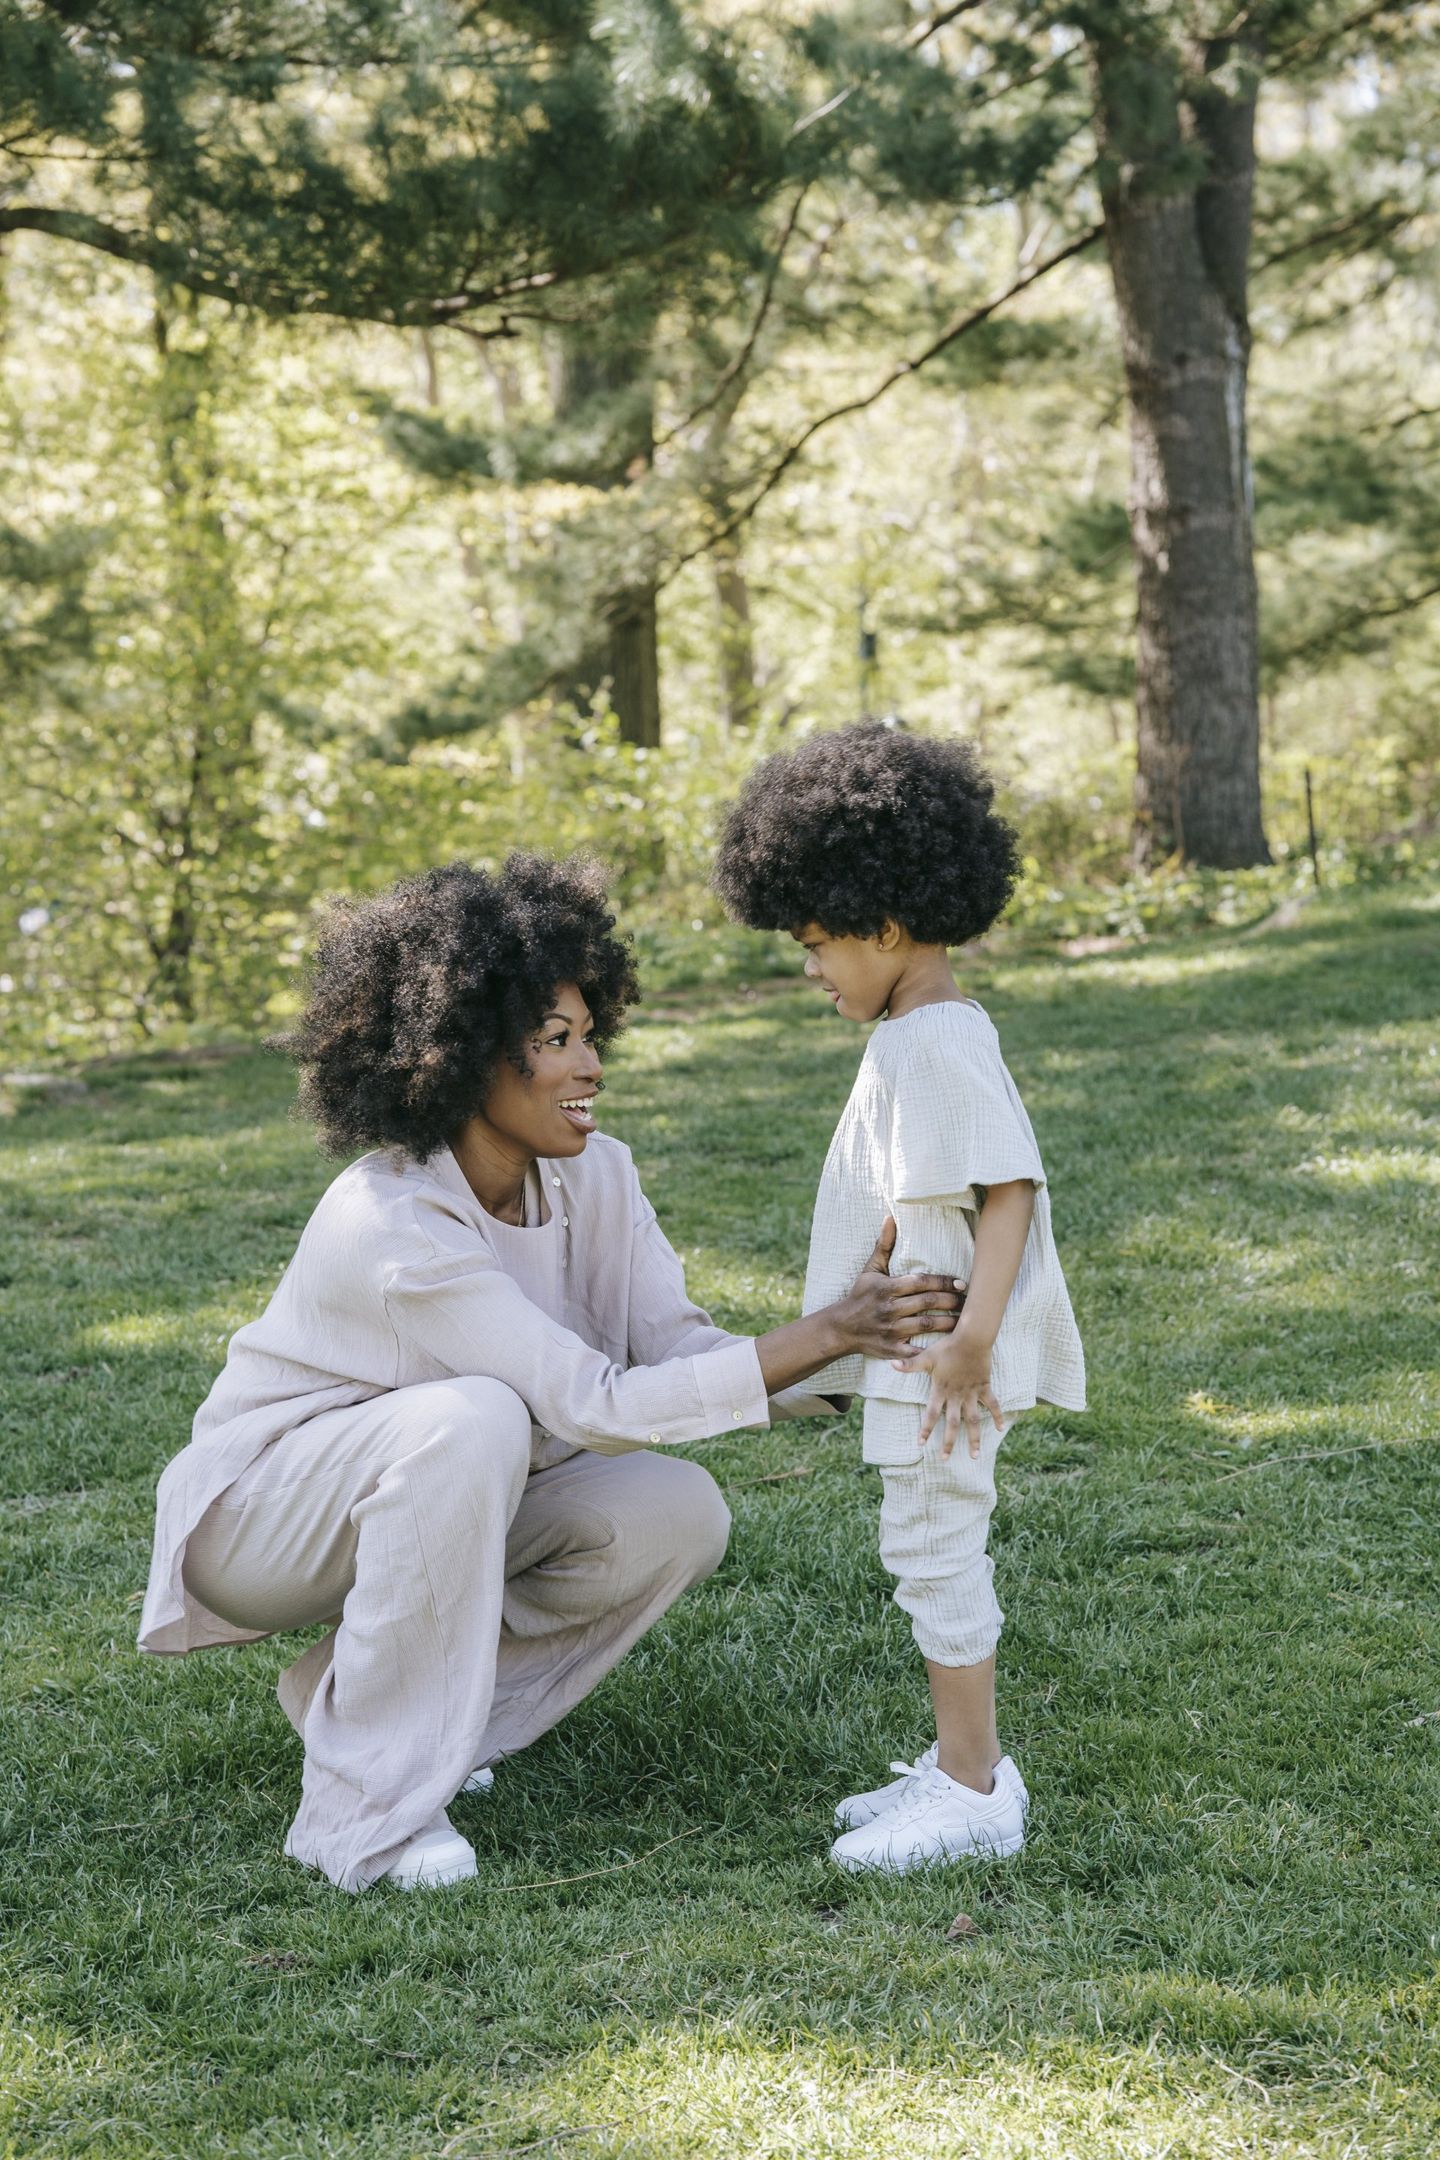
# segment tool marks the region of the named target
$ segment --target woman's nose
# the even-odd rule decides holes
[[[583,1054],[579,1073],[584,1077],[597,1080],[602,1074],[602,1061],[593,1047],[587,1044],[582,1046]]]

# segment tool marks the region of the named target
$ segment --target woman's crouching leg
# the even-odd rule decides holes
[[[730,1527],[730,1512],[712,1476],[694,1461],[639,1450],[614,1457],[582,1452],[532,1476],[512,1525],[492,1718],[476,1766],[522,1748],[556,1723],[587,1694],[684,1591],[714,1571],[724,1554]]]
[[[491,1379],[462,1379],[401,1390],[298,1429],[273,1449],[231,1513],[226,1551],[210,1557],[227,1610],[241,1622],[252,1597],[259,1625],[299,1625],[341,1611],[340,1623],[325,1640],[312,1646],[283,1679],[280,1695],[305,1744],[302,1799],[284,1849],[350,1891],[376,1880],[405,1843],[447,1805],[467,1774],[490,1717],[504,1588],[506,1540],[528,1477],[532,1421],[519,1396]]]

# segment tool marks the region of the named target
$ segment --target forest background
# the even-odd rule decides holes
[[[753,760],[802,731],[869,714],[971,739],[997,776],[1026,851],[1015,933],[1069,939],[1260,915],[1313,882],[1402,877],[1433,853],[1440,669],[1440,352],[1436,301],[1440,12],[1427,5],[912,5],[574,4],[43,8],[0,6],[0,625],[1,1010],[9,1064],[187,1033],[267,1028],[293,1012],[316,901],[458,855],[495,864],[515,845],[607,857],[651,983],[783,966],[773,941],[720,932],[705,880],[716,818]],[[1139,372],[1115,295],[1123,191],[1206,212],[1217,142],[1239,114],[1252,126],[1233,389],[1259,590],[1257,823],[1231,859],[1137,813],[1137,511],[1131,465]]]

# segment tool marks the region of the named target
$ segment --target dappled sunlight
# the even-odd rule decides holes
[[[233,1331],[254,1315],[248,1308],[242,1311],[234,1299],[177,1310],[170,1308],[147,1312],[129,1312],[79,1330],[74,1342],[81,1351],[151,1350],[169,1348],[193,1350],[227,1344]],[[255,1311],[263,1304],[265,1291],[256,1292]]]
[[[135,2072],[138,2054],[132,2042],[111,2037],[101,2042],[38,2019],[22,2019],[13,2007],[0,2011],[0,2148],[13,2154],[37,2153],[43,2148],[33,2141],[29,2126],[42,2121],[56,2129],[71,2110],[82,2111],[94,2131],[97,2099],[103,2108],[106,2091]],[[58,2149],[47,2142],[45,2150]]]
[[[1294,1165],[1293,1175],[1313,1177],[1334,1185],[1372,1187],[1405,1182],[1440,1189],[1440,1154],[1418,1149],[1392,1148],[1312,1155]]]
[[[1408,1447],[1420,1436],[1420,1422],[1436,1400],[1436,1392],[1418,1381],[1412,1390],[1397,1381],[1390,1384],[1384,1397],[1349,1397],[1342,1407],[1330,1401],[1307,1407],[1293,1403],[1245,1408],[1217,1400],[1201,1389],[1185,1397],[1185,1409],[1211,1435],[1242,1455],[1252,1448],[1265,1446],[1265,1455],[1255,1458],[1254,1467],[1271,1460],[1281,1465],[1293,1457],[1297,1462]],[[1299,1452],[1271,1444],[1284,1442],[1300,1443]]]
[[[444,2150],[456,2160],[496,2150],[496,2132],[545,2144],[564,2137],[569,2151],[626,2154],[638,2160],[743,2152],[752,2160],[875,2151],[944,2160],[1118,2160],[1338,2160],[1373,2147],[1356,2140],[1419,2128],[1415,2097],[1384,2057],[1377,2018],[1372,2059],[1357,2063],[1340,2048],[1308,2076],[1277,2036],[1256,2070],[1224,2060],[1204,2037],[1217,2021],[1259,2035],[1269,2008],[1282,2007],[1293,2025],[1307,2013],[1321,2030],[1345,2023],[1338,2005],[1296,2000],[1252,2010],[1230,1989],[1153,1972],[1131,1983],[1154,2026],[1144,2039],[1120,2040],[1106,2034],[1101,1992],[1077,2004],[1074,2030],[1018,2034],[1009,2046],[977,2045],[965,2028],[970,1966],[987,1964],[986,1949],[961,1947],[935,1978],[933,2017],[867,2046],[803,2035],[770,2038],[758,2003],[719,2021],[699,2002],[693,2029],[676,2023],[623,2046],[611,2039],[508,2096],[503,2115],[487,2108],[450,2132]],[[1172,2038],[1175,2024],[1194,2038]]]

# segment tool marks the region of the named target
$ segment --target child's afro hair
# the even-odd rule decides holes
[[[921,943],[961,944],[979,935],[1002,914],[1020,871],[1015,834],[992,807],[994,789],[967,743],[934,740],[876,720],[812,736],[795,750],[770,756],[751,773],[724,826],[713,875],[715,888],[731,916],[754,928],[796,930],[814,921],[832,936],[873,936],[891,919]]]
[[[318,937],[305,1009],[293,1030],[268,1045],[297,1062],[301,1072],[298,1108],[316,1121],[327,1154],[389,1145],[423,1162],[480,1110],[500,1059],[507,1058],[526,1074],[525,1044],[563,983],[578,984],[594,1019],[596,1047],[603,1048],[619,1031],[639,990],[629,943],[615,936],[601,865],[580,856],[561,862],[516,852],[497,877],[459,861],[407,878],[374,897],[334,901]]]

